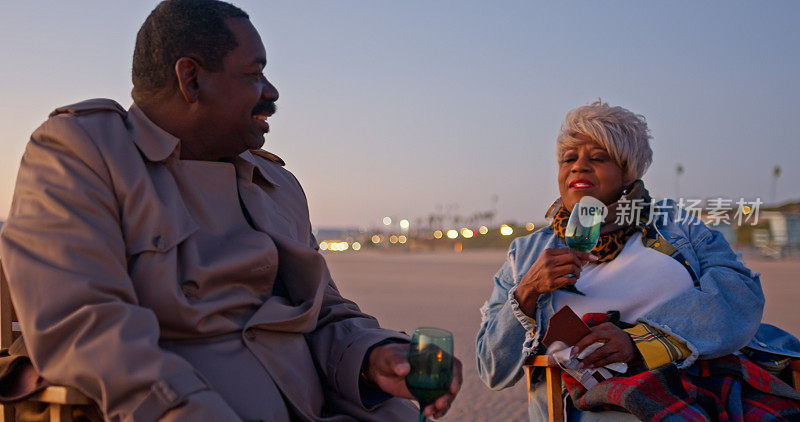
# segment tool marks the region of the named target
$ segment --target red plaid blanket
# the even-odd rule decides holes
[[[800,421],[800,393],[745,358],[737,355],[727,355],[716,359],[699,360],[689,367],[680,370],[673,364],[625,377],[616,377],[605,381],[588,391],[578,382],[567,374],[563,374],[564,383],[577,410],[624,410],[644,421]],[[592,325],[597,324],[599,318],[595,314],[583,320]]]

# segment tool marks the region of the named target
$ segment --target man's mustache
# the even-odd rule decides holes
[[[253,110],[252,115],[271,115],[275,113],[277,109],[276,103],[272,102],[265,102],[263,103],[259,103]]]

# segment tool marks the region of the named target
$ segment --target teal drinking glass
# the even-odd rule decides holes
[[[406,385],[413,396],[418,400],[420,408],[419,422],[425,422],[424,409],[439,397],[447,393],[453,376],[453,338],[450,332],[442,329],[427,327],[416,328],[413,334],[407,357],[411,368],[410,372],[406,378]]]
[[[570,249],[586,252],[591,252],[599,241],[601,225],[603,219],[601,214],[584,215],[581,219],[581,211],[586,212],[587,208],[578,203],[573,206],[565,231],[565,242]],[[585,295],[573,285],[568,285],[559,289],[561,290],[576,294]],[[588,225],[583,225],[586,223],[591,223]]]

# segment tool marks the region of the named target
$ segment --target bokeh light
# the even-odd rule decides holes
[[[454,239],[458,237],[458,231],[453,229],[452,229],[447,231],[447,237],[451,239]]]
[[[405,219],[401,219],[399,223],[400,228],[407,231],[410,225],[409,221]]]
[[[441,230],[438,230],[434,231],[433,235],[435,239],[441,239],[443,235],[442,231]]]
[[[371,238],[372,243],[377,244],[381,242],[381,237],[378,235],[373,235]]]
[[[509,226],[504,224],[500,227],[500,231],[501,235],[506,236],[513,234],[513,229]]]
[[[484,225],[485,226],[481,226],[478,231],[481,235],[484,235],[488,233],[488,227]]]
[[[358,242],[353,242],[352,246],[351,246],[354,251],[359,251],[361,248],[361,244]]]
[[[535,228],[535,224],[531,222],[527,222],[529,223],[526,223],[526,230],[531,231],[533,231]]]
[[[398,242],[401,244],[405,244],[407,241],[407,237],[404,235],[400,235],[398,238]]]
[[[466,238],[468,239],[473,237],[474,236],[474,232],[471,230],[467,228],[462,228],[461,233],[462,237]]]
[[[383,221],[383,224],[387,226],[391,225],[392,221],[390,217],[384,217],[382,221]]]
[[[398,242],[398,237],[395,235],[391,235],[389,238],[390,243],[395,244]]]
[[[319,249],[323,251],[329,250],[328,249],[328,243],[324,241],[319,243]]]

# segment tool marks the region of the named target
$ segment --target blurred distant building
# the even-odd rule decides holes
[[[759,223],[752,231],[751,237],[752,245],[764,254],[778,258],[788,255],[794,255],[800,253],[800,201],[795,201],[776,207],[770,207],[761,212]]]
[[[719,231],[734,249],[755,247],[761,254],[778,258],[800,253],[800,200],[773,207],[762,207],[758,212],[751,215],[737,215],[738,210],[732,209],[721,214],[710,212],[704,209],[700,217],[711,229]]]
[[[781,257],[787,254],[793,254],[800,251],[800,213],[788,213],[777,211],[767,211],[763,213],[763,219],[766,224],[765,227],[758,229],[753,232],[753,245],[760,249],[763,253],[777,257]]]
[[[769,224],[769,232],[772,242],[777,246],[800,247],[800,213],[787,213],[770,211],[764,213],[764,218]]]

